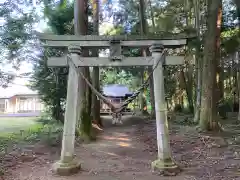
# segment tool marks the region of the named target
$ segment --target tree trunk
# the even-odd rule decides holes
[[[188,103],[188,107],[191,114],[195,113],[194,112],[193,97],[193,65],[191,64],[190,63],[186,69],[186,73],[185,71],[186,76],[186,78],[184,74],[184,76],[185,88],[187,96]],[[188,0],[187,0],[184,2],[185,10],[186,16],[185,14],[186,20],[186,25],[187,27],[191,26],[192,18],[192,3]]]
[[[90,90],[85,82],[83,78],[79,77],[79,81],[80,87],[85,90],[81,90],[80,99],[81,99],[80,106],[80,111],[79,120],[77,124],[77,131],[76,131],[81,138],[86,141],[88,141],[92,139],[92,130],[92,126],[90,114],[91,106],[91,98]],[[87,35],[88,25],[88,12],[87,14],[88,6],[88,1],[86,0],[75,0],[74,17],[74,29],[75,35]],[[85,75],[85,77],[89,79],[90,77],[89,67],[82,67],[78,69]],[[87,56],[90,54],[89,53],[88,49],[83,49],[82,56]]]
[[[196,98],[195,109],[194,122],[199,122],[200,117],[201,103],[201,97],[202,79],[202,65],[200,55],[200,47],[199,43],[196,47],[196,54],[195,58],[196,62]],[[199,42],[200,44],[200,4],[199,0],[195,0],[193,4],[194,4],[195,22],[195,29],[196,29]]]
[[[148,113],[147,108],[144,108],[148,106],[147,105],[146,99],[143,91],[140,96],[140,103],[141,113],[144,115],[148,115]],[[140,72],[141,83],[145,82],[144,81],[144,68],[142,68]]]
[[[218,10],[217,25],[217,40],[216,55],[217,63],[218,61],[217,68],[217,73],[218,77],[217,82],[217,87],[218,91],[217,96],[218,96],[217,101],[222,100],[224,97],[224,93],[223,72],[222,62],[220,52],[221,38],[221,34],[222,18],[222,6],[220,6]]]
[[[55,72],[56,89],[56,97],[54,99],[55,102],[54,103],[55,105],[52,110],[52,117],[56,118],[55,119],[63,124],[64,124],[64,117],[62,113],[61,99],[59,94],[61,90],[59,88],[59,81],[60,75],[59,71],[61,70],[57,69]]]
[[[101,127],[102,127],[102,122],[100,116],[100,101],[97,97],[96,95],[92,94],[92,111],[93,121],[95,121],[95,123]],[[92,1],[93,11],[93,32],[95,35],[99,35],[99,0],[94,0]],[[93,85],[98,91],[100,90],[99,75],[99,67],[93,67],[92,77],[92,81]],[[92,49],[92,56],[94,57],[98,57],[98,49]]]
[[[237,8],[237,15],[239,19],[239,21],[237,22],[239,22],[238,26],[240,26],[240,1],[238,0],[234,0],[235,3]],[[239,31],[239,33],[240,33],[240,32]]]
[[[154,12],[152,6],[151,0],[148,1],[148,2],[150,9],[150,14],[153,28],[153,34],[156,30],[156,28],[154,18]]]
[[[201,50],[197,50],[196,57],[196,72],[197,76],[196,78],[197,82],[196,85],[197,83],[196,92],[196,100],[195,107],[194,122],[198,123],[200,118],[201,102],[201,95],[202,79],[202,67],[201,58],[199,56],[199,51]]]
[[[139,3],[139,12],[141,28],[141,35],[147,35],[148,33],[148,29],[147,22],[145,14],[146,9],[146,5],[144,0],[140,0]],[[151,117],[153,118],[155,115],[155,110],[154,93],[153,78],[152,74],[149,81],[150,96],[151,108]],[[142,51],[142,55],[145,56],[149,56],[150,54],[149,49],[143,49]],[[152,71],[152,67],[148,67],[148,74]]]
[[[155,118],[155,106],[154,91],[154,84],[152,74],[149,80],[149,85],[150,95],[151,109],[151,114],[150,112],[151,118]],[[152,71],[152,67],[149,67],[148,69],[148,73],[149,75]]]
[[[193,113],[194,111],[193,103],[192,94],[192,79],[191,81],[192,76],[191,78],[192,74],[191,71],[192,71],[190,68],[188,73],[187,71],[188,81],[186,79],[185,74],[183,68],[180,70],[180,78],[182,90],[185,90],[186,92],[188,103],[188,105],[190,113]]]
[[[216,130],[218,131],[220,127],[219,126],[217,118],[216,98],[215,93],[216,95],[216,64],[217,66],[216,53],[217,31],[217,24],[218,12],[219,8],[221,5],[221,1],[211,0],[208,1],[207,15],[208,13],[207,20],[207,29],[208,29],[205,34],[204,50],[203,67],[202,91],[202,98],[200,118],[199,125],[200,129],[205,131],[212,130]]]
[[[191,114],[194,114],[194,109],[193,94],[193,67],[194,66],[190,65],[187,72],[188,78],[186,86],[186,90],[188,99],[189,110]]]
[[[239,107],[238,114],[238,119],[240,122],[240,71],[238,68],[237,73],[237,78],[238,92],[238,103]],[[239,63],[239,52],[236,52],[236,55],[237,63]]]
[[[151,77],[150,79],[149,86],[150,84],[149,90],[150,88],[151,105],[151,114],[152,118],[155,117],[155,105],[154,90],[154,86],[153,77]],[[149,2],[150,11],[151,19],[153,28],[153,32],[157,31],[156,30],[156,28],[154,18],[154,14],[152,6],[151,0],[149,0],[148,4]],[[149,70],[149,74],[150,72],[151,74],[152,68],[147,69]]]

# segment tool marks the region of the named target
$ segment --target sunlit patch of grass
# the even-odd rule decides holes
[[[39,141],[45,141],[49,143],[53,141],[54,143],[55,139],[59,139],[59,133],[60,135],[62,131],[62,127],[58,124],[49,124],[35,123],[33,125],[21,130],[21,129],[15,132],[0,132],[0,152],[5,152],[10,148],[14,146],[12,145],[19,144],[31,144],[35,143]]]
[[[28,128],[36,124],[38,118],[36,117],[0,117],[0,133],[5,132],[10,132],[10,133],[14,132],[18,132],[19,130]]]

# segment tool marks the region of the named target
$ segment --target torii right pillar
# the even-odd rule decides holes
[[[153,161],[152,164],[152,170],[155,172],[160,172],[161,174],[168,175],[175,175],[179,173],[180,172],[180,168],[175,164],[172,158],[170,144],[169,135],[168,124],[167,113],[167,109],[165,99],[164,84],[163,67],[163,63],[165,62],[164,47],[162,44],[155,44],[151,46],[150,50],[151,50],[154,63],[154,67],[157,66],[154,72],[153,71],[154,89],[155,107],[156,117],[157,139],[158,152],[158,156],[157,160]]]

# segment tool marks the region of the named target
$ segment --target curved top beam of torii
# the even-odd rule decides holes
[[[96,47],[103,48],[110,47],[113,42],[118,41],[120,42],[120,46],[127,47],[150,47],[153,43],[162,44],[167,48],[176,47],[180,47],[186,45],[189,39],[193,39],[197,36],[194,34],[187,35],[182,33],[180,34],[176,34],[164,33],[148,36],[123,35],[109,36],[86,35],[85,36],[71,35],[57,35],[47,34],[37,33],[37,37],[41,40],[46,42],[46,46],[53,47],[67,47],[72,44],[78,44],[82,46],[80,47]]]

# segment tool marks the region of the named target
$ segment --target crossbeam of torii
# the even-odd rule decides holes
[[[80,167],[79,162],[74,159],[75,124],[79,116],[79,109],[81,98],[79,95],[81,90],[79,87],[78,80],[80,76],[78,71],[78,67],[89,66],[157,66],[153,72],[155,105],[157,133],[158,155],[158,159],[152,163],[153,169],[174,170],[178,168],[172,160],[169,142],[169,138],[167,118],[167,110],[165,100],[163,69],[163,65],[176,65],[184,63],[184,57],[162,55],[164,48],[172,47],[180,47],[186,45],[188,37],[181,35],[178,38],[175,34],[174,37],[160,37],[118,36],[88,36],[62,35],[63,36],[39,34],[40,39],[45,41],[47,46],[54,47],[68,47],[70,58],[66,59],[65,57],[55,58],[51,58],[47,61],[49,66],[69,66],[69,71],[68,80],[67,97],[64,127],[62,145],[61,160],[54,164],[54,170],[60,174],[68,174],[72,172],[76,172]],[[110,58],[90,57],[81,57],[81,47],[89,47],[110,48]],[[151,47],[152,56],[148,57],[125,57],[122,54],[122,48],[125,47]]]

